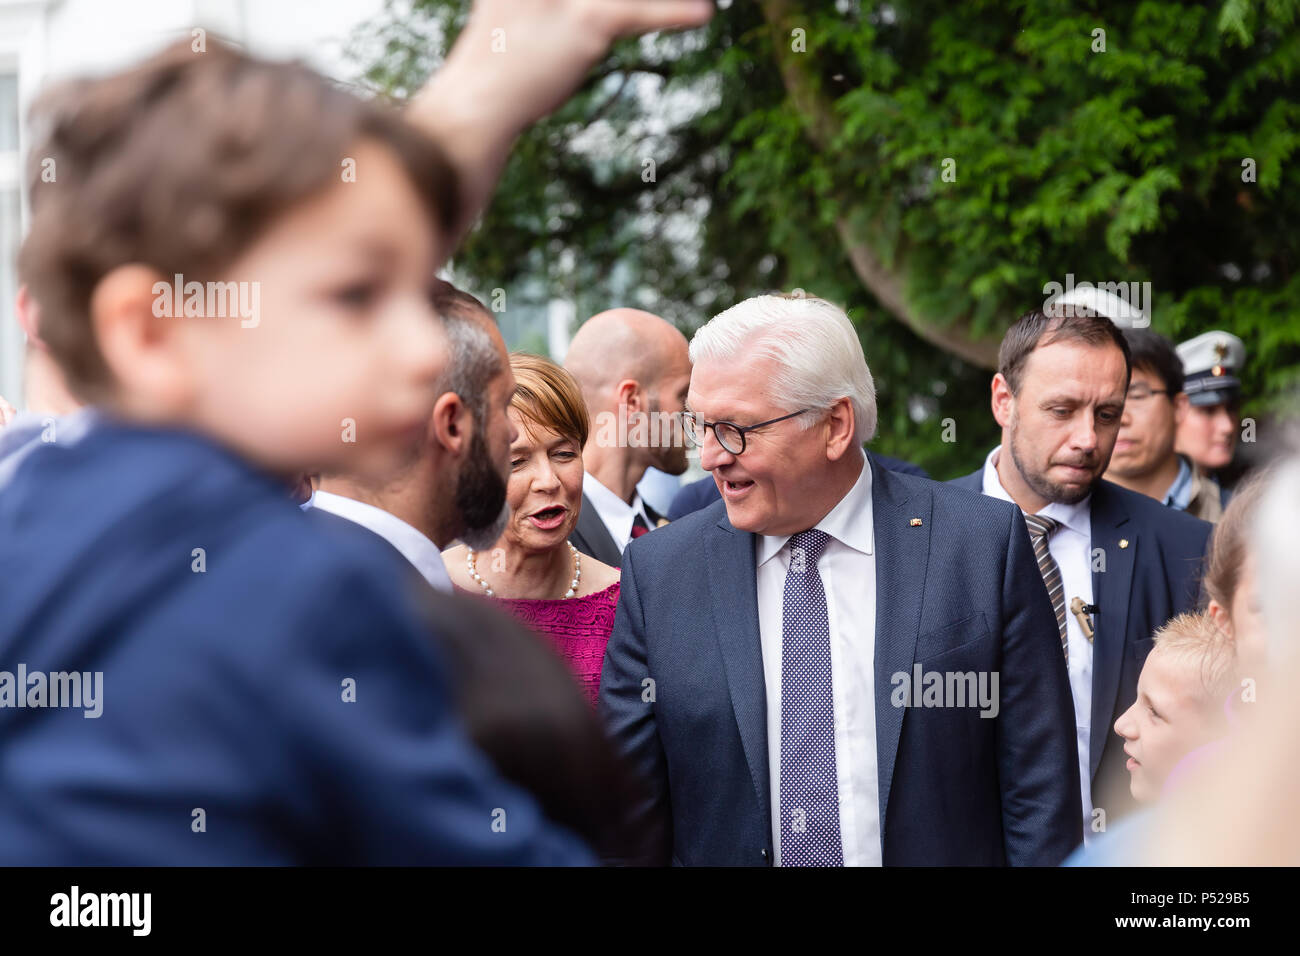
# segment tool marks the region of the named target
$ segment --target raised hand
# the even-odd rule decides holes
[[[707,22],[714,8],[709,0],[477,0],[465,27],[442,67],[411,104],[410,118],[441,142],[461,176],[465,212],[454,239],[459,239],[486,205],[513,142],[524,128],[555,109],[567,98],[618,37],[666,29],[697,26]]]
[[[474,4],[469,21],[449,57],[448,68],[460,57],[470,61],[483,92],[495,96],[490,105],[500,116],[509,115],[517,132],[555,109],[572,93],[589,69],[599,61],[618,37],[705,23],[712,12],[712,4],[706,0],[480,0]]]

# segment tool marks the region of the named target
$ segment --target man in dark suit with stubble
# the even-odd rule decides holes
[[[1089,837],[1134,809],[1122,740],[1114,730],[1115,722],[1135,701],[1137,681],[1155,630],[1173,616],[1195,606],[1210,524],[1102,479],[1119,433],[1130,379],[1130,351],[1123,334],[1110,319],[1078,306],[1052,305],[1024,314],[1005,335],[991,389],[992,413],[1002,428],[1002,444],[989,453],[981,469],[951,484],[1014,503],[1024,512],[1041,574],[1052,599],[1060,637],[1058,652],[1067,664],[1072,695],[1085,830]]]
[[[1013,506],[878,467],[861,448],[876,429],[874,386],[855,330],[842,310],[820,299],[760,295],[717,316],[694,336],[686,422],[724,498],[631,544],[624,555],[620,602],[602,673],[599,708],[614,741],[640,772],[651,794],[635,811],[640,819],[665,811],[670,822],[654,858],[683,865],[1057,865],[1081,839],[1079,788],[1066,674],[1047,593],[1040,582],[1022,515]]]

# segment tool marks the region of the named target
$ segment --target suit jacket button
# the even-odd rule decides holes
[[[764,849],[761,849],[761,854],[764,859],[767,859],[768,855],[768,852],[766,848],[762,848]]]

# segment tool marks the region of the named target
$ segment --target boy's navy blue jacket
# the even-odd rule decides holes
[[[291,502],[287,489],[196,434],[100,422],[79,438],[31,445],[0,465],[0,864],[553,864],[593,862],[577,837],[543,819],[530,796],[502,781],[458,729],[430,621],[391,549],[366,532],[310,519]],[[20,664],[28,676],[23,703],[41,702],[32,674],[102,672],[101,716],[88,718],[85,707],[17,707],[14,684]]]

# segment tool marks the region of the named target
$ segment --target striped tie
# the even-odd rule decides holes
[[[1024,519],[1027,524],[1038,565],[1056,615],[1063,652],[1068,665],[1068,647],[1065,600],[1062,577],[1058,564],[1050,552],[1048,540],[1060,525],[1056,520],[1039,515],[1024,514]]]

